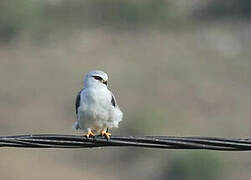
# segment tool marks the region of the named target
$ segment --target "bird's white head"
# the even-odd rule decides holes
[[[86,74],[84,78],[84,87],[97,86],[105,86],[106,88],[108,80],[108,76],[105,72],[98,70],[93,70],[95,71],[91,71]]]

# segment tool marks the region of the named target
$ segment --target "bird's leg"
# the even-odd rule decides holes
[[[91,137],[95,137],[95,135],[89,127],[87,130],[87,133],[83,135],[88,138]]]
[[[103,136],[107,138],[105,139],[109,139],[111,135],[112,134],[108,132],[108,128],[105,130],[104,128],[101,132],[101,136]]]

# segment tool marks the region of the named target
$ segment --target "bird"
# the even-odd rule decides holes
[[[97,134],[109,139],[112,134],[108,131],[112,128],[118,128],[119,124],[122,120],[123,116],[123,112],[121,111],[113,94],[108,88],[108,75],[104,72],[100,70],[94,70],[89,72],[84,76],[83,83],[83,87],[78,93],[75,101],[76,115],[76,121],[73,125],[74,130],[84,130],[85,132],[84,136],[88,138],[91,137],[95,137]]]

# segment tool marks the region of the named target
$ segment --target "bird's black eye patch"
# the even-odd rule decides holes
[[[99,76],[91,76],[95,79],[98,80],[104,84],[107,85],[107,81],[105,81]]]
[[[100,81],[104,80],[99,76],[91,76],[95,79]]]

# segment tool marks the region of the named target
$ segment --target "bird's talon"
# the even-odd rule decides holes
[[[84,136],[89,139],[89,137],[95,137],[95,135],[96,134],[92,133],[92,131],[88,131],[85,135],[84,133]]]
[[[111,133],[104,131],[102,131],[101,134],[103,136],[107,139],[110,139]]]

